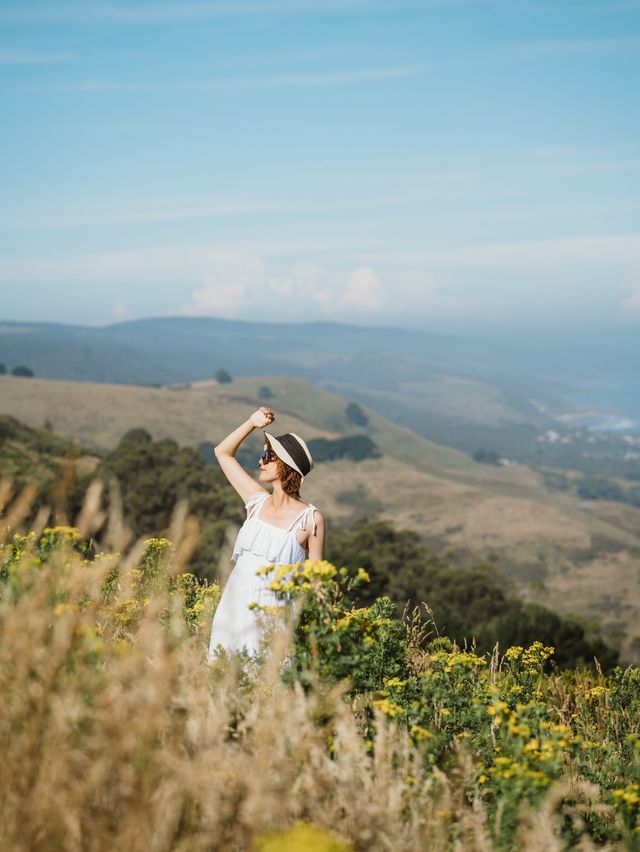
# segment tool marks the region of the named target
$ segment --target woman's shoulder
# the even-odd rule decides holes
[[[322,513],[318,507],[311,503],[308,503],[303,511],[308,512],[313,518],[315,523],[324,523],[324,517]]]
[[[324,518],[320,510],[313,503],[300,500],[298,500],[296,508],[298,518],[305,518],[305,516],[313,518],[313,524],[324,523]]]
[[[301,511],[312,510],[320,515],[320,510],[317,506],[310,502],[307,502],[300,500],[297,507]]]
[[[245,508],[248,510],[255,506],[264,500],[269,496],[269,492],[263,489],[257,491],[250,496],[245,504]]]

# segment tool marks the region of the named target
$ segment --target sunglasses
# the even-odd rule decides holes
[[[276,455],[271,449],[265,448],[262,452],[259,457],[259,461],[266,464],[277,459]]]

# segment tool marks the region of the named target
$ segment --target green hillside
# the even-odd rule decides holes
[[[205,381],[159,388],[39,379],[25,380],[9,376],[0,376],[0,412],[10,414],[35,427],[42,427],[46,422],[59,435],[77,440],[98,450],[111,448],[128,428],[143,425],[157,438],[170,437],[181,443],[196,445],[202,442],[219,440],[261,403],[257,396],[259,387],[269,387],[275,396],[266,402],[276,410],[278,419],[274,428],[278,431],[301,431],[307,437],[330,437],[364,431],[385,451],[425,468],[461,470],[475,466],[465,454],[434,443],[369,411],[369,425],[364,429],[350,422],[345,412],[348,400],[300,379],[279,377],[241,378],[225,385]]]
[[[540,475],[521,464],[504,467],[476,464],[467,455],[434,443],[363,408],[367,423],[358,426],[347,414],[348,399],[327,392],[303,380],[278,377],[244,378],[222,385],[212,382],[161,388],[66,382],[1,376],[0,381],[0,413],[12,415],[32,427],[47,425],[57,434],[100,452],[113,448],[128,429],[144,426],[155,439],[172,438],[180,445],[196,447],[204,441],[217,442],[257,407],[261,388],[269,387],[268,403],[276,412],[275,434],[291,430],[309,438],[335,439],[346,434],[367,434],[384,455],[355,463],[345,459],[319,464],[304,485],[303,497],[319,505],[333,524],[365,516],[387,518],[400,528],[414,529],[438,548],[449,548],[470,561],[485,559],[493,561],[523,598],[597,620],[621,644],[626,656],[640,656],[637,625],[640,621],[640,577],[637,570],[640,548],[640,509],[613,503],[578,503],[572,493],[547,490]],[[251,437],[257,462],[260,436]]]

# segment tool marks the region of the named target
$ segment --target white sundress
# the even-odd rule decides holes
[[[252,496],[246,504],[247,518],[238,533],[231,558],[235,564],[230,574],[213,618],[208,654],[209,662],[216,656],[216,648],[220,645],[228,652],[238,651],[244,648],[250,653],[259,650],[262,631],[259,610],[250,609],[248,604],[255,602],[260,605],[282,605],[282,601],[268,586],[274,575],[256,574],[257,569],[268,564],[273,565],[296,564],[307,559],[307,553],[296,537],[297,530],[305,530],[309,516],[313,521],[315,533],[316,527],[314,514],[316,507],[310,504],[302,511],[288,528],[280,528],[261,520],[259,516],[263,505],[270,495],[266,492],[258,492]]]

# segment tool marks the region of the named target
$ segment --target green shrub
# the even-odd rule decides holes
[[[347,458],[357,462],[369,458],[379,458],[382,454],[371,438],[365,435],[352,435],[336,439],[326,439],[322,438],[312,439],[308,442],[309,449],[314,459],[318,463]]]

